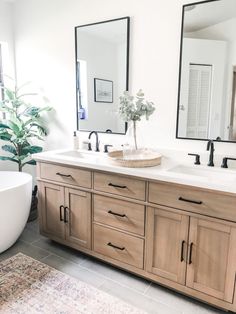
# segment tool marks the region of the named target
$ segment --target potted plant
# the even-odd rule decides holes
[[[138,150],[137,137],[137,122],[141,120],[142,116],[145,116],[147,121],[148,120],[150,115],[155,111],[155,106],[153,102],[145,101],[144,94],[142,90],[140,89],[136,95],[136,99],[135,101],[135,97],[130,95],[126,90],[123,95],[123,96],[120,97],[120,102],[119,113],[123,119],[127,122],[131,122],[132,132],[133,133],[134,145],[135,149]]]
[[[37,95],[35,94],[29,94],[22,93],[22,87],[20,88],[15,87],[15,89],[3,88],[4,96],[2,101],[0,101],[0,112],[4,113],[0,119],[0,140],[7,142],[9,142],[1,147],[7,154],[3,156],[0,156],[0,160],[9,161],[16,163],[20,173],[25,165],[36,165],[36,161],[31,158],[32,153],[38,153],[42,151],[42,147],[37,145],[33,145],[32,142],[34,139],[41,140],[48,134],[48,131],[42,116],[44,112],[51,110],[51,107],[43,107],[43,108],[31,105],[26,100],[27,96]],[[35,186],[32,195],[32,203],[30,217],[35,216],[37,217],[37,200],[36,196],[37,192],[37,186]]]

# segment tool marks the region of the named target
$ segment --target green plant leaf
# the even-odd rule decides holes
[[[27,96],[35,96],[38,94],[36,93],[25,93],[17,96],[19,97],[17,98],[21,98]],[[18,88],[18,90],[19,90],[19,89]]]
[[[32,107],[34,106],[27,108],[25,111],[25,115],[30,116],[34,116],[38,115],[40,108],[38,107],[34,107],[36,106]]]
[[[10,129],[8,125],[1,123],[0,124],[0,129]]]
[[[41,108],[39,111],[40,113],[44,111],[51,111],[53,108],[49,106],[48,106]]]
[[[27,138],[32,138],[33,137],[38,139],[39,140],[43,141],[44,140],[43,137],[40,136],[32,132],[31,133],[30,132],[28,136],[27,134]]]
[[[34,122],[34,123],[31,124],[32,127],[36,127],[36,128],[38,131],[40,135],[46,136],[48,135],[48,131],[46,127],[43,125],[39,123]]]
[[[10,134],[6,132],[2,132],[1,134],[0,132],[0,139],[4,141],[10,141],[11,139],[11,135]]]
[[[18,134],[20,130],[17,124],[15,123],[11,120],[9,120],[8,123],[9,127],[13,130],[14,133]]]
[[[18,160],[17,160],[12,157],[0,156],[0,160],[7,161],[5,160],[11,161],[17,163],[19,163]]]
[[[14,92],[9,89],[5,88],[5,93],[8,99],[9,97],[10,100],[14,100],[15,99],[15,95]]]
[[[26,155],[20,154],[22,155],[16,155],[14,158],[19,161],[23,161],[25,159],[29,157],[30,156]]]
[[[31,145],[27,146],[22,149],[22,153],[25,154],[32,154],[42,152],[42,147],[38,146],[29,146]]]
[[[18,154],[17,153],[17,152],[14,146],[10,145],[5,145],[1,147],[3,148],[2,149],[7,152],[12,153],[14,155]]]
[[[36,165],[36,161],[32,159],[32,160],[26,162],[22,164],[22,167],[27,164],[32,165]]]

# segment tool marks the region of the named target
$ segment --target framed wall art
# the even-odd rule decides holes
[[[103,79],[95,78],[94,79],[94,101],[97,102],[109,103],[113,103],[113,81]]]

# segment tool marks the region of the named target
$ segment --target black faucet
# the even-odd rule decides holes
[[[89,141],[93,133],[94,135],[95,133],[96,139],[96,150],[94,151],[99,152],[99,146],[98,133],[96,131],[92,131],[92,133],[91,131],[88,137]],[[88,150],[92,150],[91,143],[89,143],[88,146]]]
[[[207,144],[207,151],[211,150],[210,151],[209,159],[208,166],[209,166],[213,167],[214,165],[214,149],[215,151],[214,146],[214,144],[213,140],[209,140]]]

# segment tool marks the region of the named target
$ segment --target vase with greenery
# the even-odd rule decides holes
[[[22,88],[15,87],[14,89],[4,88],[4,96],[2,101],[0,101],[0,139],[8,144],[2,145],[1,149],[7,153],[4,155],[0,156],[0,160],[9,161],[16,163],[20,173],[25,165],[34,165],[37,163],[30,157],[34,153],[38,153],[42,151],[42,147],[33,144],[33,140],[43,140],[43,137],[48,134],[48,130],[45,124],[42,114],[52,109],[49,107],[40,107],[32,105],[27,102],[27,97],[35,95],[36,94],[27,94],[22,92]],[[37,210],[37,200],[36,196],[37,190],[37,186],[35,186],[32,195],[32,203],[31,210]],[[32,213],[35,217],[38,214]]]
[[[123,96],[120,97],[120,102],[119,113],[123,120],[127,122],[132,124],[133,130],[133,132],[134,146],[136,150],[138,149],[137,138],[137,122],[140,121],[143,116],[145,116],[146,120],[148,120],[150,116],[155,110],[155,106],[153,102],[147,101],[145,100],[143,91],[140,89],[136,95],[136,97],[133,96],[128,93],[130,92],[125,91],[123,95]]]

